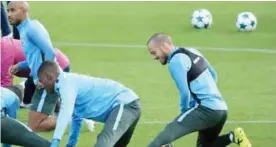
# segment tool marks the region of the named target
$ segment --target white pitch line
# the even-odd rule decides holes
[[[146,46],[145,45],[131,44],[121,44],[103,43],[82,43],[64,42],[56,42],[55,45],[62,46],[68,46],[85,47],[104,47],[121,48],[146,48]],[[190,48],[195,48],[201,50],[213,51],[230,52],[246,52],[261,53],[272,54],[276,54],[276,49],[266,49],[248,48],[230,48],[212,47],[187,47]]]
[[[239,120],[230,120],[225,123],[230,124],[276,124],[276,121],[270,120],[247,120],[249,121],[243,120],[245,121]],[[167,124],[171,122],[172,121],[143,121],[138,124],[141,124],[147,125],[162,124]]]

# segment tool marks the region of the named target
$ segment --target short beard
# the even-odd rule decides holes
[[[160,64],[165,65],[166,65],[168,60],[168,56],[164,59],[166,60],[162,63]]]
[[[17,21],[17,23],[11,25],[19,26],[22,22],[22,19],[21,21]]]

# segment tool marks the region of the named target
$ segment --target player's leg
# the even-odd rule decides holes
[[[226,116],[224,120],[223,118],[222,121],[213,127],[200,131],[199,132],[197,147],[225,147],[232,143],[236,143],[237,144],[241,147],[251,147],[251,145],[244,132],[241,128],[238,128],[231,132],[220,136],[219,135],[226,121]],[[224,113],[224,111],[217,111],[217,113]]]
[[[215,112],[215,111],[210,109],[203,106],[199,106],[190,109],[183,113],[178,116],[173,122],[169,123],[161,133],[153,140],[149,146],[150,147],[160,147],[164,145],[172,143],[174,141],[179,138],[191,133],[209,128],[219,123],[224,116]]]
[[[218,142],[216,142],[221,131],[222,130],[225,123],[227,119],[227,111],[217,110],[219,111],[215,111],[215,113],[221,113],[222,116],[224,116],[219,123],[214,126],[210,128],[208,128],[204,130],[199,131],[198,135],[197,146],[198,147],[225,147],[231,143],[228,136],[221,136],[221,139],[218,140]],[[208,121],[212,121],[211,119]]]
[[[135,129],[140,117],[140,113],[138,114],[139,116],[137,120],[136,118],[136,120],[128,129],[124,134],[117,142],[114,146],[115,147],[126,147],[129,143],[131,139]],[[130,110],[132,109],[127,107],[133,107],[134,109],[138,109],[140,107],[139,104],[135,103],[133,103],[129,105],[126,105],[126,109],[130,109]],[[126,117],[129,117],[126,115],[132,115],[132,113],[128,113],[130,114],[125,114]]]
[[[115,147],[126,147],[129,143],[131,139],[135,129],[138,122],[138,119],[137,121],[133,123],[125,133],[117,142],[114,146]]]
[[[32,131],[32,130],[22,123],[14,119],[10,118],[6,116],[2,116],[4,117],[1,117],[1,142],[6,144],[10,144],[23,146],[28,147],[48,147],[50,146],[50,142],[48,140],[44,139]]]
[[[251,147],[251,143],[250,142],[247,138],[244,131],[240,128],[238,128],[229,133],[221,135],[217,137],[215,137],[217,133],[216,130],[217,129],[212,130],[210,129],[205,131],[200,132],[199,135],[197,145],[197,147],[225,147],[231,144],[232,143],[234,143],[240,146],[241,147]],[[214,139],[215,138],[215,141]]]
[[[53,112],[56,105],[56,103],[58,99],[57,95],[55,93],[51,94],[47,94],[47,92],[43,89],[41,89],[37,90],[37,88],[33,96],[29,113],[29,124],[28,122],[29,127],[33,129],[35,131],[49,131],[54,129],[56,124],[56,117],[54,116],[50,116]]]
[[[217,138],[213,143],[211,146],[212,147],[218,147],[225,146],[225,147],[230,144],[233,143],[234,143],[241,147],[250,147],[252,146],[250,142],[246,136],[245,133],[242,128],[236,128],[235,130],[230,132],[230,133],[222,135],[218,137]]]
[[[32,99],[34,93],[36,88],[34,82],[33,83],[33,78],[29,77],[29,79],[28,77],[24,84],[25,85],[24,92],[23,102],[24,106],[31,103]]]
[[[141,113],[140,107],[139,100],[135,100],[137,101],[134,101],[129,104],[123,105],[125,104],[120,104],[120,105],[114,108],[114,109],[109,115],[107,119],[104,127],[101,133],[98,135],[97,140],[95,147],[111,147],[120,145],[120,147],[122,147],[126,146],[129,142],[134,130],[137,123],[140,117]]]

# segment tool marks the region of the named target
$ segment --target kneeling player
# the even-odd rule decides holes
[[[92,119],[99,122],[106,123],[102,131],[98,136],[97,140],[96,147],[125,147],[129,143],[141,113],[138,96],[130,89],[117,82],[111,80],[91,77],[70,73],[59,72],[57,63],[50,61],[44,61],[41,65],[38,71],[39,80],[48,92],[57,93],[61,99],[61,109],[57,119],[57,123],[51,147],[57,147],[66,129],[68,123],[72,115],[72,123],[69,140],[66,147],[72,147],[76,145],[81,125],[82,118]]]
[[[48,147],[50,146],[50,142],[44,139],[32,131],[32,130],[22,123],[16,120],[17,113],[19,106],[19,102],[20,104],[19,97],[23,96],[19,94],[21,90],[16,87],[13,86],[9,87],[9,89],[6,88],[1,87],[1,143],[4,143],[3,147],[8,147],[12,146],[8,144],[30,147]],[[21,91],[22,94],[24,92],[22,91]]]

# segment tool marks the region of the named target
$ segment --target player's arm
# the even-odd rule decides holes
[[[191,61],[189,57],[187,55],[183,54],[177,54],[170,60],[169,69],[169,70],[173,79],[175,82],[180,93],[181,101],[181,111],[183,112],[188,108],[189,108],[190,97],[190,93],[188,85],[187,74],[189,70],[191,67]]]
[[[71,84],[67,84],[61,85],[64,87],[60,87],[59,91],[61,99],[61,106],[59,115],[57,119],[56,130],[55,128],[54,135],[51,147],[58,147],[59,142],[62,138],[69,122],[72,116],[73,111],[76,97],[77,95],[77,93],[73,85]]]
[[[66,147],[75,147],[77,143],[79,135],[80,130],[82,123],[82,119],[80,118],[75,118],[73,117],[72,119],[71,128],[69,136],[69,139],[67,143]]]
[[[24,70],[29,69],[29,66],[27,61],[25,60],[23,61],[22,61],[17,64],[18,66],[18,70],[21,71],[19,70]]]
[[[29,31],[27,35],[28,35],[28,37],[33,43],[39,47],[44,54],[45,60],[53,61],[54,60],[56,56],[51,41],[47,35],[44,34],[46,33],[41,33],[44,31],[41,25],[39,24],[33,24],[34,28]]]

